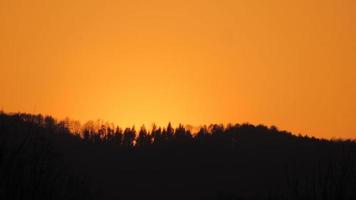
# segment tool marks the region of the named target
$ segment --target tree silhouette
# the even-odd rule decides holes
[[[122,145],[126,147],[133,147],[134,145],[136,134],[135,127],[131,127],[133,128],[126,128],[123,134],[123,136]]]
[[[154,125],[150,131],[143,126],[136,132],[135,127],[122,129],[111,124],[100,121],[90,121],[79,127],[77,122],[69,120],[58,121],[49,116],[22,114],[8,114],[0,112],[0,199],[105,199],[208,199],[274,199],[297,200],[301,199],[320,200],[356,200],[356,142],[352,140],[328,140],[299,135],[262,125],[242,124],[214,124],[200,127],[199,131],[193,133],[181,124],[174,128],[170,123],[164,128]]]
[[[163,137],[161,128],[157,128],[156,124],[153,124],[152,130],[151,132],[153,139],[153,144],[158,145],[158,144],[162,144],[164,141],[164,137]]]
[[[136,142],[137,147],[144,147],[150,145],[152,140],[151,135],[149,135],[145,127],[146,126],[142,126],[139,132]]]

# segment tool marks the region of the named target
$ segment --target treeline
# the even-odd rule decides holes
[[[330,200],[334,199],[347,200],[356,199],[356,142],[352,140],[330,140],[298,135],[272,127],[267,127],[262,125],[240,124],[221,125],[217,124],[202,127],[194,132],[182,125],[174,127],[169,123],[167,127],[154,126],[148,130],[143,126],[138,129],[134,127],[122,129],[109,123],[97,122],[89,122],[83,125],[75,121],[68,120],[58,121],[49,116],[25,114],[12,114],[0,113],[0,199],[206,199],[291,199]]]
[[[54,147],[52,141],[59,136],[66,139],[67,141],[75,139],[63,123],[56,123],[52,117],[42,117],[41,115],[19,114],[12,114],[10,115],[0,112],[0,199],[9,200],[61,200],[66,199],[70,200],[79,199],[92,199],[91,190],[88,182],[85,177],[73,172],[73,168],[70,167],[68,163],[65,163],[64,155]]]
[[[323,143],[338,142],[356,142],[350,139],[346,140],[341,139],[331,140],[321,139],[313,137],[300,135],[296,136],[289,132],[279,130],[274,126],[269,127],[262,125],[257,126],[249,124],[229,124],[225,126],[222,124],[212,124],[208,126],[204,125],[196,132],[192,132],[190,127],[188,128],[181,124],[174,128],[169,122],[167,127],[159,127],[153,123],[151,130],[149,130],[143,125],[138,130],[134,127],[124,129],[111,123],[101,121],[101,120],[87,122],[82,126],[79,121],[67,119],[59,121],[50,116],[35,115],[20,113],[11,115],[11,116],[19,121],[33,124],[53,132],[68,134],[78,137],[84,141],[97,144],[109,144],[127,147],[141,147],[153,144],[182,143],[200,144],[207,143],[219,143],[223,145],[228,145],[233,148],[237,143],[256,142],[281,143],[288,141],[287,143],[300,141],[304,142],[319,142]],[[3,117],[7,114],[2,113]]]

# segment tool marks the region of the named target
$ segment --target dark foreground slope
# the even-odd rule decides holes
[[[143,127],[137,132],[132,128],[122,129],[103,124],[99,126],[85,126],[81,134],[71,133],[64,122],[56,122],[53,118],[23,114],[9,115],[0,113],[0,199],[47,199],[113,199],[266,199],[309,199],[313,200],[356,199],[356,143],[351,141],[331,141],[293,135],[287,132],[282,132],[274,128],[244,124],[227,126],[213,125],[201,129],[198,133],[193,135],[182,126],[174,129],[170,125],[163,129],[155,127],[149,132]]]

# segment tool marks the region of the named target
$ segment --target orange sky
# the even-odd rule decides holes
[[[60,118],[67,116],[84,121],[99,118],[114,122],[122,126],[155,122],[165,125],[168,121],[195,125],[214,123],[242,122],[261,123],[300,133],[323,137],[356,138],[356,0],[244,0],[126,0],[0,0],[0,108],[8,112],[25,112],[50,114]]]

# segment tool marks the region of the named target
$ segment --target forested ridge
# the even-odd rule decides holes
[[[334,199],[347,200],[356,199],[356,142],[352,140],[329,140],[293,134],[286,131],[281,131],[274,127],[267,127],[263,125],[239,124],[222,125],[216,124],[201,127],[193,132],[182,124],[175,128],[170,124],[166,127],[158,127],[154,125],[149,129],[143,126],[139,128],[120,128],[108,123],[90,122],[80,126],[74,121],[59,121],[49,116],[36,115],[20,113],[11,114],[0,112],[0,199],[34,199],[38,200],[63,199],[212,199],[291,199],[330,200]]]

